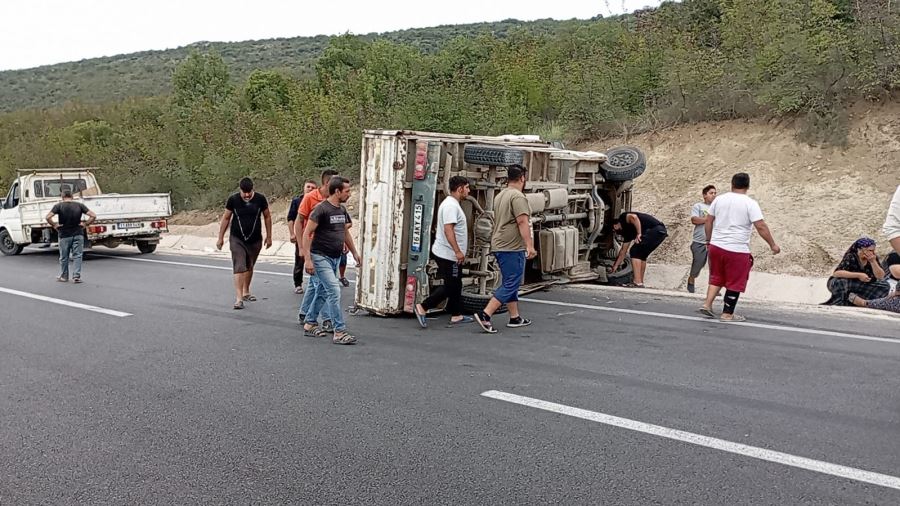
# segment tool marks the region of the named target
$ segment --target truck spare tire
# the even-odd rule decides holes
[[[524,153],[522,150],[499,146],[470,144],[465,146],[464,153],[464,161],[470,164],[488,166],[501,166],[524,165]]]
[[[607,181],[616,182],[628,181],[636,178],[644,172],[646,167],[646,163],[645,156],[641,150],[635,147],[629,146],[620,146],[606,151],[607,159],[601,166],[601,172],[603,176]]]

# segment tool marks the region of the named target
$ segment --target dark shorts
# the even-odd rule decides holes
[[[726,290],[741,292],[745,291],[754,260],[750,253],[744,253],[732,252],[709,244],[709,267],[710,275],[709,284],[726,288]]]
[[[690,270],[690,277],[695,278],[699,275],[702,270],[706,265],[708,257],[708,249],[706,243],[692,242],[691,246],[692,258],[692,262]]]
[[[518,301],[518,292],[524,278],[524,274],[526,259],[526,255],[524,251],[512,251],[510,252],[495,252],[494,255],[497,260],[501,273],[501,286],[494,292],[493,297],[502,303],[514,302]]]
[[[646,261],[649,256],[667,237],[667,231],[665,227],[655,227],[651,229],[644,231],[641,239],[641,243],[637,244],[633,244],[630,250],[630,255],[632,259]]]
[[[236,238],[232,236],[229,241],[233,266],[233,273],[237,274],[247,272],[253,269],[260,253],[262,248],[262,239],[254,243],[246,243],[240,239]]]

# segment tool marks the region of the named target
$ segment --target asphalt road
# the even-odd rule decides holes
[[[96,251],[121,258],[88,256],[82,285],[56,283],[56,252],[38,250],[0,259],[0,504],[252,504],[681,504],[900,504],[900,340],[899,321],[744,307],[753,325],[731,325],[694,318],[695,301],[602,290],[560,289],[533,295],[521,307],[535,325],[488,336],[474,327],[452,330],[437,319],[424,331],[412,319],[353,316],[347,321],[362,343],[346,348],[303,336],[296,322],[298,296],[292,295],[288,266],[261,264],[253,288],[260,301],[234,312],[227,262],[193,257],[139,256],[130,249]],[[486,397],[488,390],[564,405],[563,413]],[[119,316],[32,298],[28,293],[131,314]],[[815,460],[810,466],[764,460],[756,450]],[[706,445],[671,437],[674,429],[705,437]],[[595,412],[597,420],[570,416],[569,407]]]

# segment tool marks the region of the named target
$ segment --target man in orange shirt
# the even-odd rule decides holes
[[[297,239],[298,244],[301,243],[301,238],[306,227],[307,222],[314,208],[322,202],[326,200],[328,196],[328,184],[333,176],[338,175],[337,171],[330,169],[325,169],[321,175],[321,184],[318,190],[307,193],[303,198],[298,209],[298,216],[294,223],[294,235]],[[305,316],[317,295],[319,282],[318,277],[313,273],[309,278],[303,300],[300,307],[298,318],[301,323],[305,320]],[[322,323],[323,330],[330,331],[326,328],[330,327],[330,315],[325,314],[326,320]]]

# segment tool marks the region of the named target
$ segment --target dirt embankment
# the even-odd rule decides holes
[[[179,213],[170,220],[169,233],[192,235],[204,237],[214,237],[218,234],[219,220],[224,209],[223,203],[223,210],[188,211]],[[273,240],[280,241],[289,241],[289,233],[286,218],[291,198],[270,198],[269,202],[273,224]],[[352,216],[357,216],[358,194],[353,192],[347,206]]]
[[[755,233],[752,244],[757,269],[766,272],[809,276],[827,274],[833,269],[851,242],[864,235],[879,240],[879,252],[886,252],[889,247],[880,232],[891,197],[900,181],[900,104],[862,106],[853,111],[849,144],[845,149],[812,147],[797,141],[792,126],[758,121],[736,121],[690,125],[624,139],[612,139],[582,147],[599,150],[625,143],[640,146],[648,154],[648,170],[635,183],[633,209],[653,214],[666,223],[670,236],[651,259],[657,263],[686,264],[690,262],[689,244],[691,240],[690,207],[701,200],[701,188],[713,183],[721,193],[728,190],[731,174],[742,171],[751,174],[750,195],[759,201],[767,222],[783,252],[773,257],[764,242]]]
[[[701,188],[712,183],[722,192],[728,191],[731,174],[744,170],[751,175],[751,195],[759,201],[767,221],[782,249],[782,255],[772,256],[764,242],[755,234],[752,245],[758,271],[807,276],[825,275],[832,270],[850,243],[861,236],[870,236],[879,241],[879,251],[888,251],[880,231],[891,196],[900,181],[900,104],[860,106],[853,113],[849,144],[846,149],[813,147],[796,141],[793,126],[758,120],[688,125],[624,139],[610,139],[579,147],[598,150],[625,143],[640,146],[648,155],[648,171],[635,182],[634,209],[653,214],[666,223],[671,236],[651,258],[656,263],[689,264],[692,226],[689,221],[691,204],[701,200]],[[171,233],[212,236],[217,234],[219,211],[194,211],[179,214],[172,220]],[[271,201],[275,240],[288,240],[288,233],[285,221],[289,199],[283,198]],[[357,201],[355,193],[350,203],[351,212],[356,215]]]

